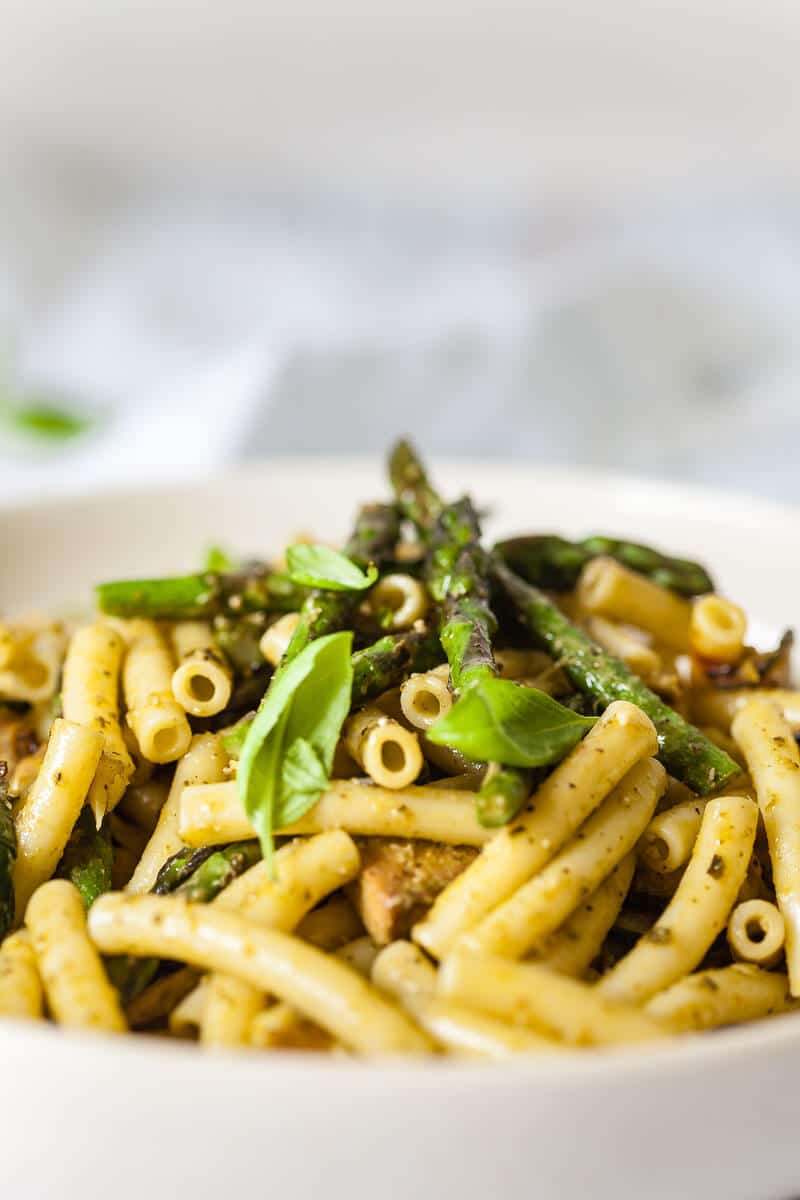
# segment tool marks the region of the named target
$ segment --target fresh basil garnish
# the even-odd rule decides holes
[[[544,692],[501,679],[489,678],[478,681],[465,691],[450,711],[429,730],[427,736],[434,743],[452,747],[471,759],[519,767],[537,767],[557,763],[578,743],[594,722],[594,718],[585,717],[566,708]]]
[[[337,741],[350,707],[353,673],[351,660],[352,632],[339,632],[313,640],[297,657],[276,672],[264,699],[247,732],[240,754],[237,779],[242,803],[260,839],[265,860],[271,860],[273,833],[297,820],[314,805],[327,786]]]
[[[318,545],[296,544],[288,548],[286,555],[288,574],[293,584],[333,591],[362,591],[372,586],[378,578],[378,569],[371,564],[365,572],[344,555],[326,546]]]
[[[234,561],[226,551],[218,545],[210,545],[207,551],[203,570],[209,572],[220,573],[232,571],[234,567]]]
[[[10,410],[8,420],[13,429],[19,433],[44,440],[55,441],[69,440],[89,430],[93,424],[91,417],[48,402],[30,402],[13,406]]]

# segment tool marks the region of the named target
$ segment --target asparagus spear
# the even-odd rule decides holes
[[[307,596],[300,610],[300,619],[284,658],[285,663],[290,661],[312,640],[347,626],[355,610],[363,598],[362,593],[347,591],[338,592],[313,589]],[[392,555],[398,540],[400,518],[397,506],[377,503],[363,505],[358,512],[354,529],[344,551],[345,555],[363,569],[374,563],[380,566]]]
[[[497,674],[491,644],[497,623],[489,603],[488,557],[480,545],[480,529],[478,517],[470,500],[466,497],[448,506],[433,488],[419,459],[410,443],[401,440],[393,449],[389,463],[390,478],[404,515],[415,524],[429,551],[425,573],[429,590],[443,610],[440,638],[448,660],[453,687],[458,690],[485,675]]]
[[[390,478],[405,516],[415,524],[429,549],[425,573],[429,590],[442,609],[440,639],[448,661],[453,689],[461,690],[499,674],[492,650],[492,641],[497,628],[497,621],[490,604],[489,557],[480,543],[480,521],[471,501],[466,497],[448,506],[432,486],[416,453],[407,441],[400,441],[392,452],[389,465]],[[477,796],[476,810],[480,823],[493,826],[505,823],[517,815],[530,793],[528,774],[516,768],[491,764]]]
[[[740,768],[733,760],[651,691],[622,663],[597,646],[585,632],[573,625],[543,593],[517,576],[505,563],[496,560],[493,565],[493,576],[536,641],[557,660],[579,690],[607,705],[614,700],[625,700],[637,705],[651,717],[657,729],[660,747],[659,757],[668,771],[698,794],[705,795],[716,790],[740,773]]]
[[[442,656],[438,637],[428,629],[421,627],[382,637],[371,645],[353,654],[352,659],[353,670],[352,703],[356,706],[362,705],[372,698],[397,685],[411,673],[425,671],[441,662]]]
[[[0,766],[0,942],[13,924],[15,909],[13,879],[13,868],[17,852],[17,841],[11,806],[8,796],[7,780],[8,770],[6,761],[1,761]]]
[[[95,588],[98,606],[102,612],[119,617],[145,617],[154,619],[179,620],[220,616],[239,617],[244,613],[266,611],[292,611],[299,608],[306,593],[291,582],[285,574],[273,571],[264,564],[254,564],[244,570],[229,573],[209,572],[171,578],[106,582]]]
[[[575,586],[583,566],[594,557],[601,555],[613,557],[625,566],[646,576],[654,582],[687,597],[713,592],[713,582],[703,566],[691,561],[665,555],[646,545],[596,535],[574,543],[556,535],[536,535],[508,539],[497,544],[493,550],[517,574],[532,585],[553,590],[568,590]]]
[[[206,903],[212,900],[218,895],[236,878],[258,862],[262,856],[259,842],[255,839],[218,847],[193,874],[175,889],[175,894],[180,896],[191,902]]]
[[[88,808],[84,807],[72,832],[57,869],[58,876],[69,880],[77,887],[87,911],[99,896],[111,889],[111,879],[113,852],[109,837],[104,827],[97,829],[92,813]]]
[[[210,846],[197,849],[184,848],[167,860],[158,873],[152,892],[160,895],[173,894],[180,895],[191,902],[210,902],[231,882],[262,858],[258,841],[250,840],[228,845]],[[139,958],[129,954],[108,959],[106,963],[109,976],[122,997],[125,1007],[154,980],[162,961],[154,957]]]
[[[507,824],[522,808],[533,790],[535,774],[544,774],[507,767],[502,767],[498,764],[491,764],[487,770],[476,797],[476,814],[481,825],[491,828]]]

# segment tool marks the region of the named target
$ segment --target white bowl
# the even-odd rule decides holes
[[[354,1197],[523,1198],[647,1197],[651,1200],[785,1200],[798,1190],[796,1101],[800,1062],[800,1018],[789,1016],[705,1037],[676,1039],[653,1048],[586,1054],[575,1061],[519,1062],[507,1067],[427,1062],[361,1062],[281,1055],[202,1053],[195,1047],[144,1038],[116,1039],[69,1035],[47,1027],[0,1023],[0,1197],[133,1200],[158,1191],[199,1199],[271,1194],[296,1200],[350,1200]],[[0,612],[89,604],[91,583],[109,578],[193,568],[212,540],[249,553],[268,552],[297,530],[313,530],[321,537],[343,535],[356,502],[385,493],[381,469],[376,462],[308,459],[266,463],[204,482],[0,510]],[[800,607],[799,512],[750,499],[620,477],[506,464],[449,463],[436,470],[446,491],[469,490],[490,509],[489,533],[534,530],[625,533],[707,561],[723,587],[771,630],[790,623]]]

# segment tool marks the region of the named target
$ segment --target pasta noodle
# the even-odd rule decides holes
[[[632,633],[624,626],[599,616],[595,616],[587,619],[587,628],[594,640],[608,651],[624,661],[635,671],[644,678],[652,678],[658,675],[663,667],[661,656],[650,646]]]
[[[262,861],[231,883],[213,902],[216,907],[238,912],[249,920],[269,928],[289,933],[324,896],[354,879],[359,869],[359,854],[351,838],[339,830],[289,844],[276,853],[273,874]],[[247,982],[239,979],[226,980],[213,974],[207,987],[200,1036],[205,1044],[243,1045],[248,1039],[252,1019],[263,1006],[263,996]]]
[[[664,1030],[655,1021],[636,1010],[614,1002],[602,995],[597,988],[560,975],[539,964],[514,962],[503,958],[459,952],[450,956],[442,963],[437,982],[438,994],[516,1025],[522,1025],[575,1046],[589,1046],[652,1040],[664,1036]]]
[[[411,676],[400,688],[400,703],[403,716],[417,729],[427,730],[452,707],[453,695],[448,686],[449,670],[445,667]]]
[[[119,802],[134,771],[134,764],[122,734],[118,697],[121,667],[125,644],[121,636],[108,626],[97,623],[77,631],[70,642],[64,664],[62,684],[62,706],[65,719],[96,731],[103,738],[103,753],[88,794],[88,801],[98,825],[107,811],[113,810]]]
[[[272,667],[276,667],[285,654],[299,621],[299,613],[288,613],[278,619],[266,629],[259,642],[259,648],[262,656]]]
[[[398,790],[405,788],[414,782],[423,766],[423,757],[416,734],[408,730],[375,707],[368,707],[350,717],[344,728],[343,739],[345,747],[352,757],[367,773],[378,786]]]
[[[478,1058],[505,1059],[517,1053],[547,1053],[559,1050],[557,1043],[530,1030],[512,1026],[435,996],[436,970],[413,943],[397,941],[384,948],[374,962],[372,980],[378,987],[404,1004],[417,1022],[442,1048],[451,1053]]]
[[[368,604],[373,613],[380,617],[382,626],[395,630],[400,630],[409,628],[424,617],[429,607],[429,597],[424,585],[410,575],[397,573],[383,576],[381,580],[371,588],[368,598]]]
[[[777,707],[795,735],[800,732],[800,692],[779,688],[769,690],[756,688],[735,688],[720,690],[706,689],[694,692],[691,697],[691,709],[693,720],[700,725],[716,726],[723,731],[729,731],[738,712],[754,700],[763,700]]]
[[[688,800],[677,804],[654,817],[643,834],[639,849],[639,857],[648,868],[659,873],[668,874],[683,866],[689,859],[701,826],[704,804],[701,800]]]
[[[557,929],[578,906],[584,897],[595,890],[632,849],[645,827],[665,786],[666,776],[663,767],[651,758],[632,768],[603,803],[580,828],[574,838],[536,875],[496,908],[481,922],[462,936],[457,945],[474,952],[518,958],[534,949],[539,941]]]
[[[76,888],[66,880],[53,880],[42,885],[31,899],[26,914],[26,919],[50,1011],[59,1024],[108,1032],[123,1032],[127,1027],[116,992],[107,979],[97,951],[87,935],[86,919],[82,902]]]
[[[753,963],[766,968],[775,965],[781,957],[785,941],[785,927],[783,917],[775,905],[763,899],[751,899],[738,904],[731,914],[728,924],[727,936],[732,955],[738,961]]]
[[[135,893],[148,891],[153,885],[160,869],[169,857],[180,849],[183,843],[179,827],[181,804],[185,790],[192,786],[213,784],[222,779],[227,762],[227,757],[219,737],[213,734],[196,735],[185,756],[177,765],[168,796],[160,811],[156,825],[137,866],[127,886],[127,890]]]
[[[13,630],[5,626],[0,626],[0,698],[16,702],[35,703],[50,699],[56,689],[63,651],[63,636],[58,627],[27,628],[21,627]]]
[[[630,887],[635,867],[635,854],[628,854],[602,884],[580,905],[560,928],[537,944],[535,957],[553,971],[578,978],[583,976],[599,953],[607,934],[614,924]]]
[[[609,999],[641,1005],[657,992],[675,982],[695,968],[725,924],[746,874],[756,832],[757,810],[755,803],[747,797],[725,797],[709,801],[704,811],[701,827],[690,861],[673,897],[651,930],[641,938],[634,948],[600,980],[596,988]]]
[[[23,918],[28,903],[35,890],[53,874],[82,808],[103,751],[103,739],[101,734],[58,717],[54,723],[40,771],[15,819],[18,848],[14,876],[17,917]]]
[[[696,599],[692,606],[689,633],[689,641],[692,651],[702,658],[732,665],[739,661],[743,654],[747,623],[744,611],[738,606],[715,594]]]
[[[757,1019],[798,1008],[800,1001],[792,999],[786,974],[770,972],[752,964],[739,963],[689,975],[653,997],[645,1007],[645,1012],[675,1032],[700,1031]]]
[[[744,752],[749,770],[755,784],[758,801],[768,840],[777,903],[785,922],[786,960],[792,995],[800,995],[800,755],[790,727],[775,706],[765,699],[755,699],[738,713],[733,722],[732,733]]]
[[[474,863],[441,893],[426,917],[413,931],[414,940],[435,957],[443,957],[461,934],[472,927],[542,868],[634,765],[657,750],[656,730],[640,710],[623,702],[613,703],[587,736],[538,789],[531,805],[512,826],[501,829]]]
[[[353,835],[417,838],[457,845],[482,845],[493,836],[493,831],[478,824],[471,795],[460,790],[443,787],[395,791],[346,780],[333,780],[322,798],[304,816],[281,832],[289,836],[318,833],[331,829],[342,829]],[[180,802],[179,838],[187,844],[195,846],[237,840],[254,834],[242,807],[235,784],[227,783],[213,786],[186,787]]]
[[[176,958],[201,967],[233,974],[261,991],[272,993],[294,1006],[353,1050],[369,1053],[424,1052],[430,1048],[430,1041],[402,1012],[381,998],[380,994],[351,969],[290,935],[260,928],[244,918],[222,909],[188,904],[174,897],[126,896],[117,894],[101,897],[89,912],[89,928],[95,942],[104,953],[131,953]]]
[[[688,603],[665,588],[651,582],[643,576],[622,566],[611,558],[599,557],[589,562],[584,569],[578,584],[577,593],[579,602],[588,613],[634,625],[650,633],[674,650],[684,651],[688,648],[691,609]]]
[[[216,646],[208,623],[185,621],[175,625],[172,632],[173,644],[178,664],[172,676],[171,686],[174,698],[185,711],[194,717],[210,717],[225,709],[230,699],[232,688],[232,673]]]
[[[146,759],[155,763],[173,762],[185,755],[191,739],[191,730],[184,710],[174,699],[172,691],[173,662],[167,644],[153,621],[139,620],[131,625],[129,646],[123,669],[123,684],[128,722]]]
[[[22,1019],[41,1019],[43,1015],[43,993],[35,955],[27,931],[20,931],[7,937],[0,947],[0,1016]]]

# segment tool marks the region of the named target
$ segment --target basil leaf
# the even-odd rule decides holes
[[[273,832],[295,821],[317,801],[327,785],[340,730],[350,708],[353,672],[351,660],[352,632],[342,632],[315,639],[287,665],[276,672],[259,709],[248,729],[240,753],[237,780],[243,805],[260,838],[265,859],[271,860]]]
[[[471,759],[519,767],[533,767],[549,765],[559,761],[578,743],[594,722],[594,718],[587,718],[568,709],[543,692],[505,680],[490,678],[480,681],[465,691],[447,715],[437,721],[427,734],[430,741],[456,749]]]
[[[32,402],[12,407],[8,418],[13,428],[20,433],[47,440],[69,440],[87,431],[93,424],[91,418],[48,402]]]
[[[223,573],[233,570],[235,564],[227,552],[221,547],[217,545],[210,545],[207,551],[203,570],[207,572]]]
[[[253,714],[247,714],[221,734],[221,739],[225,750],[232,759],[238,760],[247,736],[254,719]]]
[[[371,587],[378,578],[378,570],[372,563],[365,572],[347,557],[336,551],[321,545],[296,544],[288,548],[286,557],[289,579],[296,585],[308,586],[333,591],[360,591]]]
[[[328,772],[312,744],[304,738],[298,737],[287,750],[284,761],[282,775],[284,789],[279,806],[274,815],[275,828],[282,828],[299,819],[315,802],[328,785]]]

